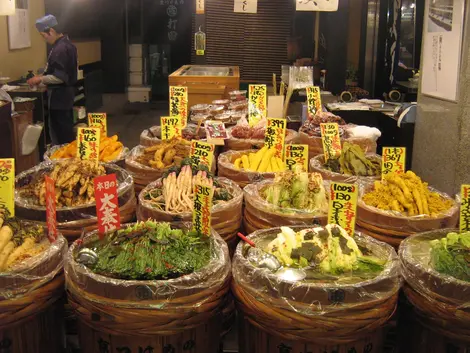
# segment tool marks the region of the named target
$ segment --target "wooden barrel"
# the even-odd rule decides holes
[[[87,205],[69,207],[57,208],[56,214],[58,225],[58,229],[71,244],[85,232],[97,229],[96,206],[95,202]],[[113,164],[103,164],[107,174],[115,173],[118,183],[118,202],[121,219],[121,223],[126,223],[134,220],[136,208],[136,200],[133,179],[127,171]],[[25,220],[46,223],[46,207],[32,204],[30,200],[17,191],[15,198],[15,213],[18,218]],[[16,178],[16,186],[17,188],[27,185],[39,174],[45,173],[53,169],[53,163],[43,163],[36,167],[19,174]]]
[[[117,280],[94,274],[83,266],[76,263],[74,258],[78,250],[78,246],[75,242],[68,251],[66,278],[68,298],[79,319],[80,331],[79,335],[82,352],[93,353],[112,352],[116,351],[131,352],[217,353],[220,345],[220,334],[222,330],[222,307],[229,289],[230,273],[230,263],[227,245],[214,231],[212,235],[213,247],[212,261],[205,267],[196,273],[175,279],[157,281],[137,281]],[[96,234],[90,234],[84,239],[84,243],[96,239]]]
[[[245,208],[244,209],[244,225],[246,233],[251,233],[260,229],[266,229],[276,227],[295,225],[327,225],[327,212],[320,213],[308,212],[293,209],[287,210],[269,203],[262,198],[259,193],[262,188],[270,184],[272,180],[263,181],[248,185],[244,189]]]
[[[230,138],[225,140],[225,144],[224,151],[240,151],[253,149],[257,150],[262,148],[264,145],[264,139],[244,139],[232,137],[230,133],[231,129],[229,127],[228,131]],[[285,144],[293,144],[297,143],[298,137],[298,133],[293,130],[287,129],[286,131]]]
[[[236,299],[238,309],[242,315],[242,331],[239,339],[240,353],[262,352],[266,353],[293,352],[297,353],[314,352],[331,352],[330,348],[340,352],[351,352],[353,348],[358,352],[382,353],[382,329],[395,311],[400,284],[398,259],[393,248],[364,235],[357,233],[355,239],[359,245],[368,248],[372,253],[387,257],[389,261],[382,273],[373,279],[354,284],[298,281],[294,283],[285,281],[264,269],[254,267],[246,257],[247,252],[242,244],[238,245],[234,258],[232,269],[233,273],[232,290]],[[273,239],[281,228],[273,228],[252,233],[249,238],[257,244],[264,244]],[[296,231],[307,227],[293,227]]]
[[[63,327],[63,306],[60,300],[64,291],[63,258],[67,248],[65,239],[60,235],[56,242],[48,249],[34,258],[26,261],[16,269],[16,274],[1,274],[0,283],[0,352],[35,353],[41,352],[60,353],[64,352],[64,336],[61,327]]]
[[[375,181],[381,179],[381,175],[375,176],[360,176],[348,175],[334,172],[329,170],[324,167],[325,159],[324,155],[320,154],[311,159],[309,164],[310,168],[310,172],[316,172],[321,174],[324,180],[329,180],[337,182],[350,183],[371,183]],[[378,160],[381,164],[381,156],[374,154],[368,154],[366,157],[371,160]]]
[[[459,280],[451,276],[439,273],[430,267],[430,241],[443,238],[450,232],[459,232],[455,229],[441,229],[417,234],[404,240],[400,246],[399,254],[403,276],[406,281],[404,292],[408,300],[413,307],[417,321],[424,330],[436,333],[442,342],[454,342],[457,346],[465,344],[468,349],[470,345],[470,311],[467,306],[470,301],[470,282]]]
[[[161,137],[161,126],[154,126],[148,129],[143,130],[140,136],[140,145],[147,147],[159,144],[162,142]],[[189,124],[183,131],[183,138],[192,136],[196,133],[198,126],[194,124]],[[203,126],[200,127],[197,135],[198,139],[206,139],[206,132]],[[189,141],[195,138],[187,138]]]
[[[223,203],[214,206],[211,213],[211,222],[213,229],[227,242],[231,255],[234,251],[237,243],[237,234],[240,230],[242,222],[243,190],[234,182],[225,178],[215,178],[219,183],[229,190],[230,194],[234,197],[230,201]],[[163,222],[169,222],[173,224],[192,221],[192,212],[180,213],[172,213],[159,210],[151,206],[148,201],[144,199],[144,194],[148,191],[157,187],[161,180],[159,180],[148,185],[139,195],[139,204],[137,212],[137,220],[142,221],[152,219]]]

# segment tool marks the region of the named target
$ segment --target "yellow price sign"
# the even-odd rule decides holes
[[[267,125],[265,133],[265,141],[264,145],[269,148],[275,148],[276,150],[274,156],[282,159],[283,157],[285,139],[287,123],[286,119],[280,118],[267,118]]]
[[[461,196],[460,219],[460,231],[462,232],[466,232],[470,231],[470,185],[462,185],[461,188]]]
[[[339,158],[342,150],[339,132],[339,128],[337,123],[321,123],[321,131],[322,141],[325,159],[325,162],[331,159]]]
[[[321,97],[320,88],[316,86],[311,86],[306,88],[307,98],[307,108],[308,116],[313,117],[317,112],[321,112],[322,110],[322,104]]]
[[[382,180],[388,173],[405,173],[406,157],[406,147],[383,147],[382,154]]]
[[[182,136],[181,117],[179,116],[173,116],[171,117],[161,117],[161,139],[164,140],[169,140],[175,137],[177,138],[181,138]]]
[[[330,196],[328,218],[328,224],[337,224],[347,231],[350,236],[354,236],[357,208],[358,188],[356,184],[338,183],[332,182],[330,186]]]
[[[92,160],[99,161],[100,141],[101,129],[88,127],[86,128],[78,128],[77,135],[77,158],[84,160]]]
[[[308,163],[309,159],[308,150],[308,145],[291,144],[285,146],[285,162],[287,169],[291,170],[295,170],[297,166],[300,166],[304,171],[308,171]]]
[[[15,186],[15,160],[12,158],[5,159],[0,159],[0,208],[8,210],[11,216],[15,216],[14,196]]]
[[[102,132],[103,135],[107,136],[107,114],[105,113],[89,113],[88,116],[88,125],[89,127],[100,128]]]
[[[198,184],[194,184],[194,189],[193,217],[193,229],[199,233],[207,236],[211,236],[211,214],[212,206],[213,190],[210,186]]]
[[[267,117],[267,89],[266,85],[249,85],[248,111],[248,120],[250,124],[254,125],[258,122],[263,118]]]
[[[171,117],[177,116],[181,116],[181,127],[185,128],[187,124],[188,114],[188,88],[181,86],[170,86],[170,96],[169,109]]]
[[[190,157],[192,161],[193,166],[199,166],[199,164],[204,164],[208,166],[209,170],[211,169],[214,157],[215,148],[214,144],[196,140],[192,140],[191,144]]]

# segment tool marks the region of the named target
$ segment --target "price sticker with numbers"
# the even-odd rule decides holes
[[[324,150],[325,162],[331,159],[335,159],[340,157],[342,150],[338,124],[336,123],[321,123],[321,132],[323,148]]]
[[[89,127],[100,128],[103,135],[107,136],[107,114],[105,113],[89,113],[88,116],[88,123]]]
[[[303,145],[291,144],[285,146],[285,163],[288,170],[295,170],[299,165],[303,171],[308,171],[308,145]]]
[[[214,157],[215,145],[210,143],[205,142],[196,140],[192,140],[191,145],[190,156],[193,166],[199,166],[200,164],[204,164],[208,166],[209,170],[211,169]]]
[[[212,206],[213,190],[210,186],[198,184],[194,184],[194,189],[193,217],[193,229],[200,234],[207,236],[211,236],[211,214]]]
[[[276,157],[283,159],[284,147],[286,131],[287,123],[286,119],[280,118],[267,118],[267,125],[265,133],[265,141],[264,145],[269,148],[275,148],[276,151],[274,155]]]
[[[170,96],[169,109],[171,117],[178,116],[181,118],[181,127],[184,128],[186,127],[188,116],[188,88],[181,86],[170,86]]]
[[[406,158],[406,148],[402,147],[383,147],[382,154],[382,179],[388,174],[392,173],[396,173],[400,174],[405,172]]]
[[[78,128],[77,137],[77,158],[84,160],[92,160],[99,161],[100,141],[100,129],[87,127],[88,128]]]
[[[15,214],[14,199],[15,177],[15,160],[11,158],[6,159],[0,159],[0,208],[7,210],[12,218]]]
[[[328,224],[337,224],[347,231],[350,236],[354,235],[357,207],[358,188],[356,184],[338,183],[332,182],[330,186],[330,196],[328,218]]]
[[[161,117],[161,139],[164,140],[169,140],[173,138],[181,138],[182,136],[182,132],[181,117],[179,116],[173,116],[171,117]]]
[[[256,125],[261,119],[266,118],[267,114],[267,89],[266,85],[249,85],[248,110],[248,120],[251,126]]]
[[[315,116],[316,113],[322,111],[322,103],[321,99],[320,88],[316,86],[311,86],[306,88],[307,98],[307,106],[308,116],[311,117]]]

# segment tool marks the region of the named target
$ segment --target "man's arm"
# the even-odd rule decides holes
[[[41,82],[46,85],[62,84],[64,81],[57,77],[53,75],[46,75],[41,77]]]

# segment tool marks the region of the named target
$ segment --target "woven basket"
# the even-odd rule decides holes
[[[367,344],[374,342],[372,352],[381,352],[381,329],[393,314],[395,310],[400,286],[398,262],[394,250],[389,246],[357,233],[354,237],[360,246],[365,246],[374,253],[389,257],[388,263],[382,274],[374,279],[355,284],[311,283],[304,281],[292,283],[280,279],[267,270],[254,267],[248,260],[243,245],[239,244],[234,257],[232,291],[236,299],[238,307],[244,318],[244,323],[255,329],[254,333],[249,333],[249,339],[240,338],[241,352],[276,352],[270,341],[276,342],[278,351],[280,347],[303,344],[318,352],[326,346],[336,346],[339,352],[347,352],[347,348]],[[275,228],[252,233],[250,237],[258,246],[262,246],[275,237],[281,228]],[[294,227],[294,230],[304,229],[304,227]]]
[[[218,353],[221,330],[222,310],[229,288],[229,265],[228,250],[224,241],[214,232],[214,254],[210,264],[195,274],[183,276],[177,279],[162,281],[135,281],[115,280],[93,273],[83,266],[76,263],[74,257],[78,248],[77,242],[73,244],[68,253],[66,277],[69,302],[77,314],[80,324],[80,340],[82,351],[89,353],[101,353],[104,347],[126,347],[132,352],[144,351],[149,346],[156,352],[168,351],[178,353],[184,353],[188,350],[195,353]],[[84,238],[84,243],[97,238],[92,234]]]
[[[140,136],[140,145],[148,147],[162,143],[161,136],[161,126],[154,126],[150,128],[143,131]],[[183,130],[183,136],[187,132],[195,133],[197,129],[197,125],[190,124],[185,128]],[[198,134],[198,139],[206,139],[206,132],[204,127],[200,127]]]
[[[241,151],[253,149],[257,150],[262,148],[265,142],[264,139],[242,139],[233,137],[229,137],[231,138],[225,140],[225,144],[224,151]],[[293,144],[297,143],[298,137],[298,133],[293,130],[287,129],[286,131],[285,144]],[[232,128],[228,129],[229,136],[231,136],[231,129]]]
[[[242,222],[243,191],[236,184],[227,178],[217,178],[218,182],[229,190],[233,198],[228,202],[214,206],[211,215],[211,223],[214,230],[227,242],[231,256],[233,253],[237,243],[237,233],[239,232]],[[153,219],[157,221],[175,223],[188,222],[192,222],[192,213],[171,213],[158,210],[150,206],[148,201],[144,200],[143,196],[145,192],[156,187],[158,181],[148,185],[139,196],[139,205],[136,218],[140,221],[144,221],[149,219]]]

